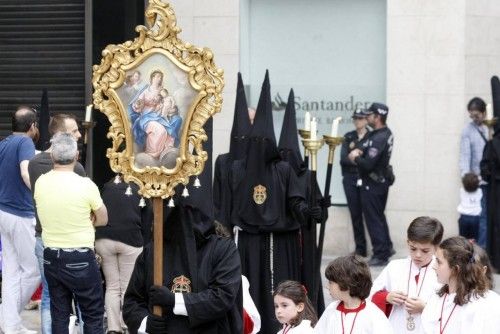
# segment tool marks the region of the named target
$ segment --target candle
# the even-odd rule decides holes
[[[311,122],[310,123],[310,139],[313,140],[317,140],[317,134],[316,136],[317,129],[317,125],[316,118],[313,118]]]
[[[486,107],[486,119],[488,120],[492,120],[493,118],[493,111],[492,104],[490,103],[488,103]]]
[[[85,118],[85,122],[90,122],[91,120],[92,113],[92,109],[93,105],[92,104],[88,104],[90,105],[87,105],[86,109]]]
[[[304,121],[304,129],[308,131],[311,129],[311,117],[309,112],[307,111],[306,110]]]
[[[331,137],[337,137],[338,135],[338,130],[339,124],[342,118],[343,117],[338,117],[333,120],[331,130]]]

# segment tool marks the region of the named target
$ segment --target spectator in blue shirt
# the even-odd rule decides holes
[[[26,329],[22,324],[20,314],[23,309],[40,283],[40,277],[37,260],[34,253],[35,243],[35,217],[28,172],[28,162],[36,154],[33,139],[37,132],[36,115],[30,107],[20,107],[13,115],[12,120],[13,133],[0,142],[0,231],[2,248],[2,303],[0,307],[0,329],[5,333],[33,334],[37,332]]]
[[[460,172],[462,177],[468,173],[474,173],[480,177],[480,162],[482,158],[485,145],[488,139],[488,128],[483,124],[486,114],[486,104],[480,97],[475,97],[468,102],[467,108],[472,121],[466,125],[461,135],[460,152],[460,158],[459,162]],[[477,241],[478,245],[484,248],[486,247],[487,225],[486,199],[487,197],[487,184],[481,180],[481,187],[483,194],[481,202],[481,216],[479,224],[478,239]]]

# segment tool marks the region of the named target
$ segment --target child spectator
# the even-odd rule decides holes
[[[299,282],[289,280],[280,283],[273,295],[274,297],[275,314],[277,319],[283,326],[282,330],[279,331],[278,334],[306,334],[313,333],[313,327],[317,321],[317,316],[311,303],[308,297],[306,288]]]
[[[441,287],[437,280],[436,273],[431,269],[436,249],[442,239],[443,233],[443,226],[437,219],[423,216],[415,219],[411,222],[407,230],[407,243],[410,255],[406,258],[391,261],[384,269],[374,282],[371,292],[371,300],[387,315],[395,333],[423,333],[420,316],[428,299]]]
[[[368,333],[379,334],[377,333],[392,334],[393,332],[390,323],[381,310],[367,298],[369,295],[372,284],[371,275],[368,265],[359,257],[355,255],[351,255],[338,258],[332,261],[325,270],[325,275],[329,282],[329,287],[330,295],[336,300],[327,307],[314,329],[314,333],[319,334]]]
[[[500,326],[500,306],[498,300],[486,299],[490,285],[486,277],[483,263],[478,263],[473,246],[467,239],[458,236],[444,240],[436,251],[436,262],[434,266],[438,280],[443,286],[428,302],[422,314],[422,326],[425,333],[457,334],[474,333],[497,333]]]
[[[478,241],[479,223],[481,215],[481,207],[482,191],[479,187],[480,179],[475,173],[468,173],[463,176],[462,181],[463,186],[460,190],[460,203],[457,208],[457,211],[461,214],[458,221],[459,225],[459,234],[467,239]]]

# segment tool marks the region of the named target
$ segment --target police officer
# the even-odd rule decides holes
[[[390,237],[387,221],[384,213],[387,201],[389,187],[394,181],[394,176],[392,172],[392,168],[389,164],[393,145],[393,136],[391,131],[386,125],[386,121],[388,114],[388,107],[381,103],[373,103],[367,110],[368,115],[367,118],[368,125],[373,129],[368,135],[365,142],[362,145],[362,149],[355,149],[348,154],[349,159],[357,165],[361,179],[361,201],[363,204],[362,209],[367,225],[368,230],[373,247],[373,255],[369,262],[370,266],[385,266],[388,262],[389,257],[394,254]]]
[[[349,132],[344,135],[344,140],[341,149],[340,161],[343,178],[343,185],[351,218],[353,228],[355,245],[355,254],[365,257],[367,256],[367,248],[363,221],[361,197],[361,189],[362,181],[359,174],[357,165],[348,158],[349,153],[355,149],[363,149],[362,145],[366,140],[368,131],[366,118],[368,114],[364,109],[356,109],[352,116],[355,130]]]

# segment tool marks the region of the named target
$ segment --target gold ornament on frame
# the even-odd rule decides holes
[[[223,71],[215,66],[212,51],[207,48],[200,48],[184,42],[177,37],[181,30],[176,24],[175,14],[170,4],[157,0],[151,0],[145,13],[146,20],[149,27],[137,26],[138,38],[116,45],[109,45],[103,50],[101,64],[93,66],[93,105],[107,116],[111,124],[107,137],[112,140],[112,147],[107,150],[111,168],[114,172],[122,174],[126,183],[131,181],[139,185],[139,194],[147,198],[152,197],[168,198],[174,194],[173,188],[180,183],[186,185],[191,175],[200,175],[208,156],[201,144],[208,139],[203,126],[210,117],[222,109]]]

